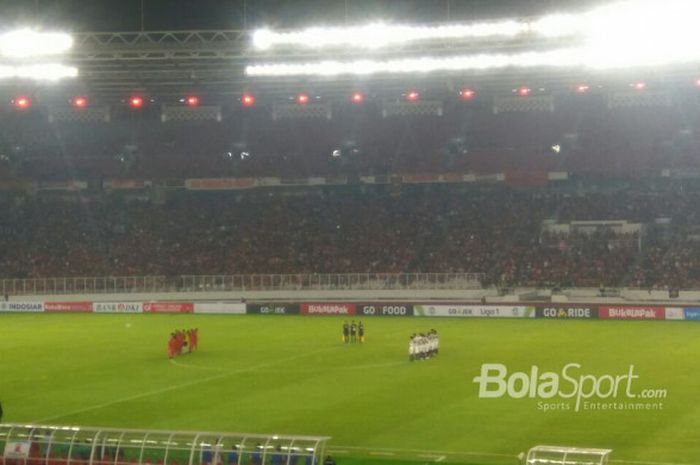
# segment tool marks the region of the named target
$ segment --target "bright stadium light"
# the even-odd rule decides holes
[[[511,36],[525,32],[546,37],[579,36],[578,44],[570,48],[524,52],[516,54],[485,54],[459,56],[391,58],[381,60],[368,58],[351,61],[333,60],[310,62],[256,64],[246,67],[248,76],[308,76],[369,75],[379,73],[426,73],[436,71],[460,71],[539,66],[580,67],[595,69],[649,67],[700,61],[700,28],[696,25],[700,12],[700,0],[630,0],[604,6],[581,15],[552,15],[528,22],[508,21],[482,24],[423,27],[376,24],[352,28],[313,28],[297,32],[279,33],[267,30],[258,31],[254,36],[256,47],[264,49],[279,45],[293,45],[315,48],[339,46],[371,49],[421,40],[481,37],[494,35]]]
[[[247,66],[245,71],[248,76],[265,77],[299,76],[371,75],[381,73],[427,73],[437,71],[456,71],[479,70],[510,67],[556,66],[566,66],[583,65],[581,59],[583,55],[579,49],[561,49],[545,52],[530,52],[512,55],[504,54],[487,54],[441,57],[422,57],[391,59],[383,61],[373,60],[341,61],[328,61],[304,63],[278,63],[251,65]]]
[[[53,32],[39,32],[26,29],[14,31],[5,33],[0,35],[0,54],[9,58],[29,58],[39,56],[54,55],[64,53],[71,49],[73,43],[73,39],[69,34]]]
[[[529,30],[531,33],[551,38],[563,37],[578,34],[585,28],[586,24],[585,17],[580,15],[564,14],[554,14],[533,21],[529,23]]]
[[[433,40],[449,40],[475,38],[494,36],[510,37],[529,31],[530,27],[529,23],[508,20],[499,22],[479,23],[463,25],[418,26],[402,25],[392,25],[379,22],[360,26],[344,27],[315,27],[297,31],[283,32],[277,32],[266,29],[259,29],[253,33],[252,40],[254,48],[261,50],[265,50],[278,46],[296,46],[306,48],[347,47],[374,49],[420,41]]]
[[[700,15],[700,3],[696,0],[633,0],[606,6],[593,11],[587,15],[586,38],[586,62],[588,66],[596,68],[613,68],[657,66],[691,61],[700,59],[700,49],[697,45],[700,41],[700,30],[697,26],[697,19]]]
[[[65,78],[74,77],[78,76],[78,68],[67,66],[60,64],[35,64],[33,65],[0,65],[0,79],[5,79],[12,78],[38,80],[55,81]]]

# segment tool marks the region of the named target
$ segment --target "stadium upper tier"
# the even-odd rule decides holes
[[[348,187],[295,191],[206,194],[185,193],[173,196],[163,205],[117,197],[69,202],[55,200],[6,199],[0,236],[0,277],[23,278],[72,276],[215,275],[250,274],[416,272],[465,272],[482,274],[484,285],[619,286],[654,288],[698,288],[700,284],[700,250],[697,246],[700,192],[682,189],[667,191],[647,189],[581,195],[509,190],[429,186],[397,189],[386,186],[371,188]],[[569,224],[573,221],[599,221],[577,229],[547,229],[546,224]],[[625,220],[643,228],[618,231],[614,220]]]
[[[490,173],[512,171],[557,171],[631,174],[637,172],[659,173],[664,168],[700,168],[697,137],[700,132],[700,110],[697,93],[693,92],[674,105],[608,109],[601,95],[574,96],[551,111],[510,112],[494,114],[490,105],[477,101],[446,106],[444,116],[407,116],[383,117],[378,106],[372,103],[335,112],[332,119],[271,119],[268,108],[255,108],[229,115],[222,121],[161,122],[142,114],[111,122],[49,122],[40,111],[3,114],[0,132],[0,176],[5,179],[26,178],[37,180],[128,178],[162,179],[195,177],[248,176],[302,177],[335,175],[458,172]]]

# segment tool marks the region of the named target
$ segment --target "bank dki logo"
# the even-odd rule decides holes
[[[592,400],[605,400],[617,402],[627,402],[634,401],[635,405],[623,405],[619,408],[614,407],[609,409],[649,410],[658,408],[650,408],[637,400],[663,399],[667,397],[667,389],[638,389],[636,385],[640,375],[635,374],[635,366],[630,364],[626,372],[612,375],[608,374],[599,376],[581,373],[582,365],[578,363],[567,363],[560,372],[541,372],[538,366],[533,365],[529,372],[514,372],[509,374],[506,365],[498,363],[483,363],[479,376],[473,377],[473,382],[479,385],[478,397],[482,399],[499,398],[506,396],[516,399],[525,398],[547,400],[558,398],[574,402],[574,411],[599,409],[599,407],[589,408]]]

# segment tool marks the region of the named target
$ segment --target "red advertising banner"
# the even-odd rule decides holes
[[[139,179],[108,179],[103,182],[103,187],[107,189],[121,190],[142,189],[146,188],[151,186],[152,182],[150,181]]]
[[[459,183],[464,182],[464,175],[460,173],[447,173],[442,175],[442,178],[444,182],[449,183]]]
[[[518,187],[537,187],[546,185],[548,181],[548,173],[536,171],[534,172],[505,172],[505,181],[507,185]]]
[[[87,189],[87,182],[79,180],[70,180],[68,181],[52,181],[40,182],[38,186],[40,190],[52,190],[75,191]]]
[[[223,190],[246,189],[252,188],[256,186],[257,182],[255,178],[201,178],[199,179],[186,179],[185,184],[186,188],[192,190]]]
[[[192,313],[194,310],[194,304],[191,302],[147,302],[143,304],[143,311],[147,313]]]
[[[300,313],[306,315],[356,315],[356,304],[348,303],[303,303],[300,307]]]
[[[44,302],[44,312],[93,312],[93,303],[85,301],[80,301],[78,302]]]
[[[403,175],[402,178],[403,183],[436,183],[440,181],[440,177],[438,175],[430,174],[410,174],[408,175]]]
[[[601,306],[599,309],[599,319],[626,319],[649,320],[661,320],[665,319],[665,307],[632,306]]]

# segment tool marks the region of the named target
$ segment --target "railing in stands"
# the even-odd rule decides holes
[[[0,279],[0,288],[3,295],[41,295],[95,293],[100,294],[131,293],[180,292],[307,290],[348,290],[455,289],[480,289],[483,275],[478,273],[344,273],[340,274],[263,274],[241,275],[191,275],[171,276],[88,277],[37,278],[27,279]]]

